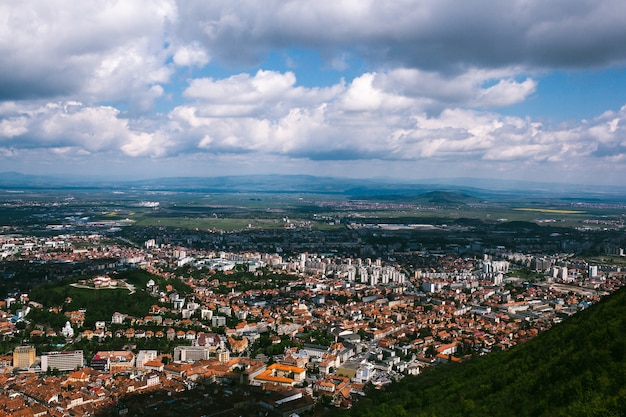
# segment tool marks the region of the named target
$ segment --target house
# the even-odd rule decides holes
[[[117,312],[115,312],[112,316],[111,322],[113,323],[111,324],[123,324],[124,320],[126,319],[127,315]]]
[[[228,341],[230,348],[233,353],[239,353],[245,351],[248,347],[248,340],[247,338],[243,338],[240,340],[235,339],[232,337],[228,337]]]
[[[176,337],[176,331],[172,328],[168,328],[166,331],[166,338],[171,341],[172,339],[173,341]]]

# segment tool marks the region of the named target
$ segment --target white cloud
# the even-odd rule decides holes
[[[207,64],[210,60],[209,56],[205,49],[201,47],[198,42],[193,42],[193,43],[179,47],[174,53],[172,58],[174,63],[179,66],[199,66],[201,67]]]
[[[220,103],[224,102],[249,104],[262,100],[274,99],[282,96],[294,86],[296,79],[292,72],[288,72],[284,74],[271,71],[266,71],[260,70],[253,76],[246,74],[235,75],[223,80],[206,79],[194,79],[184,93],[187,97],[201,99],[208,102],[215,102]]]
[[[354,79],[341,99],[339,105],[342,110],[350,112],[370,112],[384,109],[389,111],[405,109],[415,104],[412,100],[401,95],[386,92],[383,88],[374,85],[377,77],[375,73],[367,73]]]
[[[535,92],[537,84],[534,80],[527,78],[521,83],[511,79],[505,79],[501,80],[496,84],[481,91],[477,98],[477,104],[486,107],[500,107],[515,104],[523,101],[531,94]]]
[[[108,1],[84,0],[69,7],[61,0],[28,0],[0,3],[0,143],[2,163],[47,154],[72,162],[118,157],[138,161],[172,161],[178,158],[232,158],[240,162],[260,157],[290,162],[295,169],[304,160],[335,166],[363,163],[417,164],[484,165],[505,171],[507,165],[551,166],[558,170],[593,164],[625,164],[626,147],[625,107],[588,120],[559,125],[500,114],[498,109],[540,97],[538,77],[555,68],[602,68],[626,63],[626,27],[622,22],[626,4],[620,0],[587,1],[491,0],[467,3],[450,0],[356,1],[270,0],[258,4],[240,0],[194,2],[171,0]],[[303,52],[291,71],[249,69],[251,65],[293,62],[290,47]],[[346,79],[329,81],[324,75],[345,70]],[[314,76],[300,77],[301,72],[319,70],[319,82]]]
[[[428,111],[438,111],[449,106],[463,106],[487,108],[503,107],[524,101],[527,97],[535,92],[537,85],[536,81],[528,77],[522,82],[517,81],[511,76],[521,71],[516,68],[504,68],[500,70],[489,70],[470,68],[460,74],[448,75],[431,71],[425,71],[407,68],[398,68],[377,77],[377,84],[383,84],[386,88],[420,100]]]
[[[367,73],[348,84],[342,82],[324,89],[299,87],[292,73],[260,71],[254,75],[241,74],[223,79],[200,79],[191,81],[186,93],[197,102],[176,107],[163,119],[130,119],[111,106],[93,106],[71,101],[32,105],[6,102],[0,108],[0,146],[18,151],[45,147],[61,154],[110,155],[118,151],[132,158],[166,158],[197,153],[269,155],[316,160],[372,160],[403,161],[432,159],[447,163],[463,160],[502,162],[517,161],[528,164],[540,164],[587,159],[603,160],[626,152],[623,142],[626,108],[603,114],[592,120],[558,126],[544,125],[532,119],[507,116],[478,109],[449,108],[437,113],[429,112],[435,99],[417,96],[419,89],[407,88],[407,72]],[[455,92],[459,101],[476,104],[487,93],[495,101],[508,100],[516,88],[509,79],[486,88],[481,87],[481,76]],[[424,77],[410,73],[423,83]],[[157,87],[154,95],[163,94]]]
[[[108,106],[89,106],[76,102],[60,102],[41,105],[16,105],[11,107],[11,111],[0,117],[0,145],[14,149],[48,149],[58,153],[67,153],[72,150],[89,154],[109,154],[120,150],[124,145],[137,142],[137,137],[141,137],[148,133],[135,131],[130,127],[127,119],[121,117],[119,110]],[[154,152],[159,156],[164,152]],[[138,151],[134,155],[141,155]]]
[[[127,155],[133,157],[140,157],[147,156],[156,158],[166,156],[169,145],[169,141],[160,134],[152,134],[143,132],[135,133],[129,134],[125,143],[119,148]]]
[[[82,101],[123,100],[133,104],[136,97],[140,102],[144,93],[150,94],[153,85],[167,81],[171,73],[166,64],[167,56],[162,46],[167,36],[164,30],[167,23],[177,19],[176,7],[173,1],[163,0],[111,1],[107,2],[83,1],[69,6],[66,2],[58,0],[43,1],[26,0],[18,2],[6,2],[0,5],[0,27],[5,36],[0,36],[0,52],[4,58],[0,61],[0,84],[7,87],[0,89],[0,99],[54,97],[58,98],[79,97]]]
[[[27,119],[22,116],[7,119],[0,121],[0,144],[2,141],[2,137],[9,138],[25,134],[28,130],[27,125]]]
[[[273,71],[259,70],[255,75],[243,74],[234,75],[225,79],[202,78],[192,80],[189,86],[184,92],[184,96],[196,100],[202,104],[200,112],[203,116],[220,117],[229,117],[248,116],[261,114],[268,115],[283,115],[289,112],[292,106],[315,104],[327,100],[331,100],[344,89],[342,84],[336,85],[329,88],[305,88],[296,86],[296,76],[291,72],[281,73]]]
[[[451,162],[462,158],[487,161],[519,161],[532,164],[592,157],[602,142],[620,146],[619,121],[626,113],[602,115],[594,121],[562,126],[545,126],[537,121],[477,110],[454,108],[432,114],[428,112],[435,102],[432,98],[416,96],[418,89],[403,88],[407,83],[397,83],[398,73],[386,74],[367,73],[347,85],[339,84],[328,89],[329,95],[298,87],[290,74],[267,73],[250,76],[243,74],[223,80],[203,80],[199,83],[192,82],[194,95],[199,101],[198,106],[181,106],[170,113],[171,124],[186,137],[187,151],[199,148],[208,152],[277,154],[292,157],[307,157],[317,160],[379,159],[392,161],[434,159]],[[533,89],[535,84],[531,79],[519,83],[506,79],[483,89],[481,76],[473,79],[455,92],[457,100],[469,103],[501,103],[511,101]],[[226,103],[241,110],[215,118],[215,111],[205,109],[206,103]],[[267,81],[262,89],[258,86],[261,81]]]

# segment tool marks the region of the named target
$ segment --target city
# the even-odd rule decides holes
[[[626,2],[619,0],[540,1],[536,0],[271,1],[95,0],[0,1],[0,325],[0,416],[385,417],[558,417],[623,416],[626,409],[626,232]]]
[[[91,203],[71,201],[44,207],[48,218],[41,220],[42,202],[31,203],[23,199],[5,201],[4,210],[27,210],[15,225],[5,225],[0,235],[1,273],[8,296],[0,303],[3,356],[0,361],[1,410],[12,415],[175,415],[185,406],[190,414],[207,415],[218,408],[224,415],[290,415],[348,408],[369,392],[441,364],[461,362],[520,345],[624,286],[622,214],[607,222],[593,216],[578,219],[575,227],[554,232],[550,221],[518,223],[499,221],[471,224],[463,217],[443,223],[397,223],[396,213],[408,210],[407,205],[335,204],[314,204],[340,211],[302,214],[267,211],[278,220],[279,227],[227,230],[158,226],[137,226],[131,216],[116,220],[92,219],[93,215],[67,215]],[[142,205],[152,215],[172,202]],[[418,212],[444,210],[439,203],[412,209]],[[376,220],[367,220],[359,210],[376,210]]]

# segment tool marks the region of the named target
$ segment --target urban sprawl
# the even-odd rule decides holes
[[[306,226],[285,221],[285,231],[257,232],[257,242],[281,242],[256,244],[262,250],[250,250],[249,233],[197,232],[154,227],[118,236],[128,222],[84,224],[81,232],[64,225],[48,225],[46,237],[28,235],[14,227],[4,227],[0,236],[1,274],[6,283],[15,277],[8,264],[45,269],[44,282],[53,282],[68,273],[81,277],[70,285],[89,291],[126,290],[129,296],[140,291],[150,294],[155,303],[139,317],[120,310],[90,326],[84,325],[88,308],[67,298],[62,306],[46,307],[27,293],[13,290],[0,304],[0,334],[14,345],[0,359],[0,415],[41,416],[93,415],[104,410],[112,414],[137,413],[129,396],[145,393],[145,414],[157,413],[176,415],[210,415],[214,413],[270,413],[287,416],[325,407],[349,407],[370,389],[381,388],[408,375],[419,375],[425,368],[512,348],[592,304],[624,284],[624,274],[618,266],[591,264],[566,253],[549,255],[511,250],[504,246],[470,248],[467,254],[455,246],[431,251],[425,247],[376,253],[355,235],[345,240],[345,247],[363,255],[345,255],[334,249],[330,238],[321,239]],[[32,322],[33,311],[44,309],[65,314],[65,326],[56,328]],[[82,341],[120,341],[121,349],[86,352],[74,347]],[[154,277],[141,288],[118,277],[121,271],[144,271]],[[137,348],[147,339],[171,342],[169,351]],[[384,233],[395,228],[383,225],[368,228],[352,225],[349,233]],[[47,351],[37,351],[32,340],[56,340]],[[185,295],[166,282],[186,284],[192,290]],[[265,285],[251,285],[235,279],[244,275]],[[212,239],[213,249],[201,249],[201,239]],[[402,228],[429,231],[424,224]],[[282,276],[281,287],[268,282]],[[608,245],[604,251],[622,251]]]

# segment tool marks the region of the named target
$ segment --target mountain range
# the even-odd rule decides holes
[[[474,178],[452,178],[426,179],[415,181],[392,179],[361,179],[300,175],[219,176],[213,177],[169,177],[139,180],[128,180],[97,177],[68,177],[29,175],[13,172],[2,172],[0,176],[0,189],[10,190],[33,189],[42,190],[75,189],[121,190],[128,189],[150,191],[197,192],[210,193],[252,193],[329,194],[358,197],[399,196],[415,196],[435,191],[444,191],[458,193],[475,198],[486,198],[495,197],[508,199],[522,196],[536,198],[575,198],[588,201],[626,201],[626,187],[613,187],[570,184],[478,179]]]

